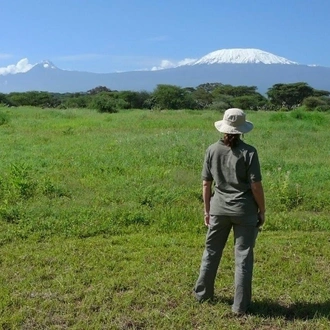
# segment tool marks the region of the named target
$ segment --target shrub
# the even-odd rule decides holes
[[[118,112],[117,106],[116,104],[116,100],[114,99],[110,96],[104,94],[104,93],[100,93],[93,98],[93,99],[90,107],[102,113],[114,113]]]
[[[296,119],[303,120],[307,119],[308,118],[308,114],[304,111],[300,109],[296,109],[298,110],[293,110],[290,114],[291,117]]]
[[[11,167],[11,171],[10,176],[11,184],[14,189],[18,195],[19,198],[27,199],[33,197],[36,191],[37,185],[37,181],[34,180],[30,174],[30,168],[24,164],[12,164]]]
[[[329,109],[329,106],[327,106],[327,102],[320,97],[311,96],[306,98],[305,98],[303,102],[303,106],[304,104],[307,110],[313,110],[317,108],[323,109],[320,111],[324,111],[324,109]]]
[[[0,126],[3,125],[7,124],[9,122],[9,118],[7,114],[0,112]]]
[[[119,109],[130,109],[130,104],[126,101],[122,99],[117,99],[115,103],[115,107]]]
[[[330,110],[330,106],[328,105],[320,105],[318,106],[313,110],[321,112],[328,111]]]
[[[207,109],[216,110],[225,110],[231,107],[230,104],[223,101],[214,101],[214,102],[206,107]]]
[[[305,111],[301,109],[296,109],[291,112],[290,115],[292,118],[305,121],[311,123],[318,125],[327,124],[327,119],[321,114],[317,112],[311,112]]]

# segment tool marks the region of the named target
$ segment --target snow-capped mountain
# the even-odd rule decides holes
[[[212,52],[204,56],[198,60],[192,63],[189,63],[189,65],[207,64],[221,64],[225,63],[240,64],[255,64],[259,63],[268,64],[298,64],[298,63],[287,59],[259,49],[254,49],[223,49]]]
[[[35,65],[34,65],[32,69],[36,67],[47,69],[58,69],[51,61],[47,60],[44,60],[40,62]]]
[[[42,64],[44,68],[54,69],[58,69],[57,68],[52,62],[48,60],[43,60],[41,64]]]
[[[221,49],[210,53],[204,56],[199,59],[195,59],[187,58],[176,63],[172,63],[171,61],[165,60],[162,61],[160,66],[155,66],[150,70],[154,71],[185,66],[201,65],[224,64],[288,64],[292,65],[298,63],[285,58],[259,49],[249,48],[238,48],[236,49]]]
[[[175,67],[158,70],[109,73],[97,73],[62,70],[49,61],[43,61],[32,67],[29,71],[13,74],[0,75],[0,93],[32,91],[67,92],[84,92],[98,86],[105,86],[112,90],[152,91],[159,84],[169,84],[184,87],[195,87],[201,84],[214,82],[235,85],[257,86],[259,93],[264,93],[275,84],[280,83],[307,82],[311,87],[330,91],[330,68],[318,66],[302,65],[282,57],[257,49],[222,49],[210,53],[197,60],[184,61]],[[26,59],[22,66],[29,65]]]

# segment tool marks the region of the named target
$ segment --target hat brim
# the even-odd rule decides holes
[[[214,122],[214,125],[217,130],[222,133],[231,134],[242,134],[250,132],[253,128],[254,126],[252,122],[246,121],[245,122],[243,125],[236,127],[231,126],[226,124],[222,119],[221,121]]]

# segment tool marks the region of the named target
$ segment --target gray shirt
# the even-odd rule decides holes
[[[258,208],[253,196],[251,189],[251,183],[256,182],[260,182],[262,178],[261,176],[260,167],[257,151],[254,147],[240,140],[237,146],[231,148],[225,145],[222,140],[210,145],[206,151],[202,173],[202,179],[206,181],[214,181],[214,193],[211,199],[210,210],[210,215],[225,215],[236,216],[257,214]]]

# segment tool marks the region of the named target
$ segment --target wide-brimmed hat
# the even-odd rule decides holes
[[[247,133],[252,130],[254,126],[252,122],[246,121],[246,116],[242,109],[235,108],[230,108],[225,111],[223,118],[223,120],[218,121],[214,123],[215,126],[218,131],[222,133],[233,134],[242,134]]]

